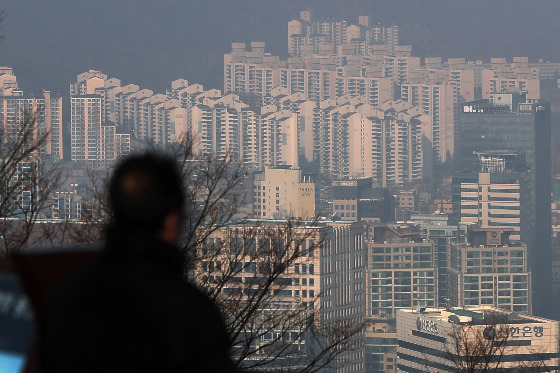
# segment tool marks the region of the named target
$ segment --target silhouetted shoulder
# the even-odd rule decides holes
[[[47,372],[150,371],[173,371],[222,372],[235,371],[229,356],[229,344],[221,316],[216,306],[193,286],[182,279],[181,275],[160,264],[147,261],[117,261],[100,259],[82,266],[67,276],[56,290],[49,304],[45,323],[43,355]]]

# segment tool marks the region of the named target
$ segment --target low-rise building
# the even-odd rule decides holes
[[[489,307],[479,307],[467,309],[450,308],[441,310],[420,308],[416,309],[402,309],[397,312],[397,321],[398,359],[397,372],[462,372],[485,371],[558,371],[559,325],[558,321],[516,313]]]

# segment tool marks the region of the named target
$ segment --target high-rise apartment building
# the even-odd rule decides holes
[[[120,158],[130,154],[131,144],[131,137],[129,133],[123,132],[116,126],[110,123],[102,123],[102,98],[98,95],[71,96],[71,160],[91,169],[102,169],[110,167]]]
[[[318,54],[325,53],[336,53],[338,47],[347,45],[352,47],[361,54],[367,55],[371,53],[372,45],[379,44],[384,44],[390,54],[393,54],[399,41],[399,32],[398,27],[394,25],[386,27],[378,25],[372,27],[369,16],[360,16],[358,24],[354,25],[344,20],[327,19],[317,20],[312,20],[311,12],[307,11],[301,11],[299,19],[294,19],[288,23],[288,50],[291,56],[297,56]]]
[[[394,186],[423,178],[423,166],[422,129],[423,117],[416,109],[403,102],[387,102],[378,108],[365,104],[352,105],[348,104],[331,106],[329,101],[321,103],[321,109],[315,119],[315,132],[314,157],[317,161],[321,172],[340,179],[355,177],[365,178],[373,177],[375,184],[381,187]]]
[[[20,129],[23,125],[32,126],[34,141],[45,138],[38,150],[36,155],[50,155],[61,160],[63,156],[63,130],[62,107],[62,97],[51,97],[50,91],[43,91],[43,98],[26,97],[21,95],[0,96],[0,125],[4,134],[3,141],[6,142],[17,138]]]
[[[383,68],[384,63],[383,58],[352,56],[339,57],[330,55],[320,56],[291,58],[286,61],[280,61],[278,57],[264,53],[264,43],[251,43],[251,50],[247,51],[244,43],[232,43],[232,53],[224,55],[224,92],[245,93],[263,97],[274,95],[275,90],[282,89],[284,94],[302,93],[305,99],[318,102],[336,97],[359,97],[370,104],[375,106],[393,98],[394,94],[394,82],[393,75],[405,80],[409,70],[416,66],[409,65],[408,60],[413,57],[402,57],[403,61],[392,61],[385,74]],[[392,74],[393,67],[399,71]],[[419,64],[419,60],[414,60]]]
[[[71,161],[78,162],[85,166],[96,169],[102,167],[103,163],[102,148],[104,143],[102,135],[102,100],[100,96],[94,95],[85,95],[81,96],[73,96],[71,99]]]
[[[91,200],[85,195],[87,192],[87,187],[83,184],[75,183],[71,183],[66,189],[61,189],[54,192],[52,196],[52,203],[50,217],[55,220],[70,221],[75,221],[86,220],[92,217],[88,215],[91,213]]]
[[[238,96],[232,94],[219,98],[211,98],[205,99],[203,104],[194,106],[191,111],[192,132],[194,140],[194,152],[221,157],[228,156],[240,161],[250,168],[262,169],[266,166],[285,165],[297,167],[299,163],[298,114],[288,110],[280,110],[274,105],[263,107],[260,114],[255,113],[245,104],[240,101]]]
[[[547,311],[548,298],[551,292],[551,233],[550,200],[551,184],[550,105],[544,101],[529,103],[522,102],[516,104],[515,94],[494,95],[493,104],[488,100],[477,101],[463,104],[459,113],[459,120],[455,128],[456,151],[455,162],[457,169],[473,170],[476,159],[476,152],[486,152],[490,150],[500,150],[525,152],[526,158],[526,166],[528,170],[528,196],[527,208],[521,209],[520,240],[527,245],[530,267],[533,277],[533,313],[540,315]],[[503,214],[512,215],[514,210],[504,210]],[[500,97],[508,104],[497,104]],[[488,185],[489,191],[493,186]],[[507,197],[504,193],[500,197]],[[488,200],[490,206],[493,201]]]
[[[409,74],[406,83],[413,84],[449,84],[457,86],[459,104],[475,100],[475,90],[474,71],[469,69],[469,65],[465,63],[456,65],[454,61],[448,62],[446,66],[442,65],[441,58],[425,58],[425,63],[423,67],[416,69]]]
[[[416,57],[410,56],[411,48],[408,46],[399,46],[397,56],[385,56],[383,62],[383,67],[384,77],[390,78],[393,84],[393,88],[395,89],[395,97],[398,97],[399,90],[402,85],[408,82],[414,71],[420,68],[420,58]]]
[[[536,100],[540,99],[540,83],[538,69],[529,67],[528,61],[528,57],[514,57],[513,63],[509,64],[505,58],[491,58],[491,68],[482,70],[481,80],[482,86],[482,99],[490,99],[493,94],[523,92],[527,92],[527,100]]]
[[[401,99],[411,104],[420,108],[421,112],[429,117],[428,128],[424,129],[424,133],[426,137],[431,144],[432,149],[431,154],[425,155],[435,163],[451,160],[454,154],[454,129],[457,113],[457,107],[459,98],[458,87],[454,84],[440,83],[442,84],[408,84],[406,83],[401,86]]]
[[[96,70],[91,70],[77,75],[76,82],[70,83],[70,96],[90,95],[96,93],[96,89],[105,87],[105,82],[108,78],[106,74],[104,74],[100,71]]]
[[[0,66],[0,96],[4,96],[19,95],[21,91],[19,91],[19,87],[17,81],[17,79],[13,72],[12,68],[3,66]]]
[[[282,111],[264,112],[261,115],[261,162],[264,161],[263,165],[286,165],[295,167],[299,167],[298,124],[298,115],[288,110],[280,110]]]
[[[76,82],[70,84],[70,93],[72,97],[83,95],[94,95],[101,98],[101,107],[100,118],[103,125],[115,126],[116,133],[126,133],[133,138],[147,141],[155,145],[163,146],[171,142],[178,141],[183,138],[185,134],[191,130],[191,123],[186,121],[192,117],[191,109],[194,103],[190,94],[203,91],[200,85],[188,86],[188,82],[180,79],[172,83],[172,89],[166,94],[156,94],[152,91],[147,89],[140,89],[137,85],[131,84],[123,86],[119,79],[111,78],[99,71],[91,70],[77,76]]]
[[[280,94],[272,96],[266,96],[263,103],[270,108],[263,111],[272,110],[273,106],[268,105],[274,105],[277,109],[284,110],[288,110],[297,115],[298,149],[298,157],[300,162],[313,163],[314,137],[314,121],[319,109],[317,102],[306,100],[302,92],[290,95],[284,95]]]

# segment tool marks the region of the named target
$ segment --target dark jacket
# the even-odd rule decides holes
[[[88,372],[229,372],[236,371],[229,357],[229,342],[219,311],[215,305],[190,284],[183,280],[183,259],[177,248],[159,241],[137,235],[120,235],[110,234],[107,240],[107,247],[100,259],[79,268],[66,276],[50,300],[43,328],[41,353],[43,373]]]

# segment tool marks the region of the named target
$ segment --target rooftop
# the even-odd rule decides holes
[[[558,321],[553,320],[526,314],[521,314],[493,307],[473,307],[471,308],[451,308],[447,309],[421,308],[417,310],[411,309],[401,309],[402,312],[421,315],[424,317],[462,324],[477,324],[481,325],[498,323],[503,324],[549,323]],[[455,318],[450,316],[456,316]]]

